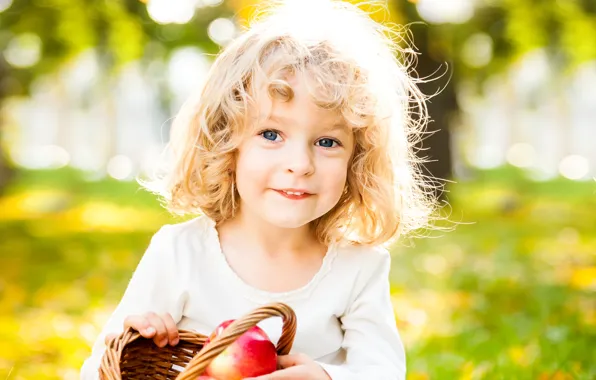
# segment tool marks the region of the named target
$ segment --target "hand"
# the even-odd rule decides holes
[[[130,327],[136,330],[145,338],[153,338],[154,343],[160,347],[165,347],[168,343],[174,347],[179,341],[178,329],[172,317],[168,313],[161,315],[151,312],[142,315],[136,315],[128,316],[124,322],[124,329]],[[106,336],[105,341],[106,344],[120,334],[113,333]]]
[[[306,355],[302,354],[291,354],[278,357],[278,367],[281,369],[270,374],[252,378],[247,378],[243,380],[332,380],[323,368]]]

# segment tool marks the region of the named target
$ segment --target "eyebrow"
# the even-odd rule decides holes
[[[285,123],[290,124],[292,123],[292,119],[277,115],[271,115],[265,120],[274,122],[279,124],[283,124]],[[330,131],[335,130],[347,131],[349,129],[347,129],[345,124],[341,122],[337,122],[325,129]]]
[[[267,121],[272,121],[278,123],[290,123],[291,121],[291,119],[281,116],[274,115],[270,115],[266,120]]]

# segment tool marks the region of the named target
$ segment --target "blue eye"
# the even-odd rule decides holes
[[[322,138],[324,139],[320,139],[318,142],[321,146],[326,148],[330,148],[334,147],[333,143],[334,144],[340,145],[339,144],[336,140],[328,138]]]
[[[267,130],[260,133],[264,138],[268,140],[273,141],[277,140],[278,134],[277,132],[271,130]]]

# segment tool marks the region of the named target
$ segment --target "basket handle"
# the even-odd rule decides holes
[[[181,373],[176,378],[176,380],[188,380],[195,379],[202,374],[211,361],[221,353],[240,336],[263,320],[268,318],[277,316],[282,317],[283,321],[282,333],[278,342],[276,349],[278,355],[285,355],[289,353],[292,347],[296,331],[296,317],[294,311],[287,305],[283,303],[272,303],[258,308],[236,320],[226,327],[223,332],[210,342],[192,359]]]

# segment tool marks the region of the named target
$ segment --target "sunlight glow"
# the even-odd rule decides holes
[[[147,4],[147,10],[150,17],[156,22],[160,24],[167,24],[171,23],[178,24],[186,24],[193,18],[197,3],[193,0],[179,0],[175,1],[163,0],[150,0]]]
[[[418,0],[417,4],[416,4],[418,12],[423,19],[429,22],[438,24],[443,23],[464,23],[471,19],[474,13],[474,5],[472,0],[451,0],[447,1],[443,0]]]
[[[494,168],[500,166],[503,162],[503,158],[500,149],[496,146],[485,144],[475,151],[471,160],[473,164],[477,167],[481,168],[486,169]]]
[[[569,179],[575,180],[579,180],[585,177],[589,172],[589,164],[588,160],[584,157],[579,155],[569,155],[561,160],[559,167],[559,171],[561,175]]]
[[[75,326],[71,319],[64,315],[60,314],[56,314],[51,321],[51,325],[54,332],[58,335],[63,336],[67,335],[72,336],[71,332],[72,332]]]
[[[133,172],[133,164],[132,160],[128,157],[123,155],[117,155],[110,159],[108,163],[107,170],[109,175],[113,178],[119,180],[124,180],[129,178]]]
[[[4,51],[4,56],[7,62],[14,67],[21,68],[26,68],[34,66],[40,60],[41,54],[42,40],[35,34],[29,32],[13,37]]]
[[[574,228],[570,227],[564,227],[557,235],[557,241],[561,244],[569,245],[573,245],[578,244],[580,240],[580,236],[578,231]]]
[[[211,39],[216,43],[220,45],[224,45],[233,39],[236,32],[236,27],[234,23],[230,19],[224,18],[219,18],[214,20],[209,24],[208,29],[208,34]]]
[[[12,6],[13,0],[0,0],[0,12],[2,12],[6,10]]]
[[[507,152],[507,160],[510,164],[521,168],[525,168],[530,167],[535,163],[536,159],[536,153],[534,148],[532,145],[525,143],[518,143],[511,146]]]
[[[172,52],[171,57],[166,69],[164,70],[168,83],[175,93],[183,93],[185,97],[189,95],[192,90],[198,88],[202,81],[210,66],[210,62],[199,48],[190,47],[182,47],[177,49]]]
[[[432,274],[437,275],[444,273],[447,268],[447,261],[443,256],[439,255],[427,255],[424,259],[423,264],[424,268],[427,272]]]
[[[66,368],[61,370],[61,378],[65,380],[75,380],[80,379],[80,375],[79,370],[78,368]]]
[[[71,160],[70,154],[62,147],[55,145],[47,145],[43,146],[34,146],[22,149],[15,149],[12,155],[17,164],[23,167],[31,169],[57,169],[67,166]]]
[[[488,34],[482,33],[478,33],[470,36],[466,41],[461,52],[463,61],[470,67],[476,68],[485,66],[492,60],[493,54],[493,40]]]
[[[427,320],[427,313],[422,309],[418,309],[414,308],[412,309],[407,311],[405,315],[405,319],[410,323],[415,326],[421,326],[425,324]]]
[[[204,6],[215,7],[221,5],[223,2],[223,0],[198,0],[198,6]]]
[[[85,323],[80,325],[79,330],[79,336],[83,338],[88,344],[93,344],[99,332],[97,327],[90,323]]]

